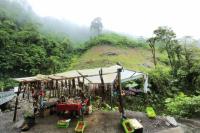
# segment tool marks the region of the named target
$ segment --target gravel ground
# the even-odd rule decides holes
[[[85,133],[123,133],[123,130],[120,124],[120,114],[117,112],[94,112],[90,115],[86,116],[84,120],[87,121],[88,126],[87,127],[85,131]],[[26,133],[73,133],[76,125],[77,121],[76,119],[71,122],[69,127],[66,129],[60,129],[56,127],[56,122],[60,119],[55,115],[54,115],[44,118],[38,118],[36,122],[37,124]],[[144,133],[152,133],[159,132],[163,130],[171,129],[174,127],[170,126],[167,126],[163,118],[152,119],[148,119],[144,113],[128,111],[127,114],[128,118],[135,118],[141,122],[144,127]],[[173,133],[171,130],[169,133]],[[175,130],[178,131],[180,130]],[[175,132],[178,133],[180,132]]]
[[[0,114],[0,133],[19,133],[20,131],[19,129],[15,128],[15,123],[13,123],[13,116],[14,112],[12,111],[8,111],[10,112],[5,112]],[[22,118],[22,114],[20,110],[18,110],[17,118],[16,122]]]
[[[16,124],[18,121],[23,119],[23,114],[24,110],[30,110],[30,105],[31,105],[27,99],[23,99],[21,94],[19,97],[19,103],[17,112],[16,121],[17,122],[13,122],[14,111],[15,103],[16,98],[13,98],[9,103],[9,108],[11,108],[6,110],[6,111],[0,113],[0,133],[19,133],[20,131],[20,130],[16,128]]]
[[[85,131],[87,133],[123,133],[123,130],[120,124],[120,114],[117,112],[94,112],[90,115],[86,116],[84,120],[87,121],[88,126],[87,127]],[[56,127],[56,123],[59,119],[59,117],[55,115],[53,115],[43,118],[37,118],[36,123],[36,125],[26,132],[29,133],[73,133],[76,125],[77,121],[76,119],[72,120],[69,127],[66,129],[61,129]],[[144,127],[144,133],[154,133],[163,130],[172,128],[172,126],[167,126],[165,123],[164,119],[158,117],[157,119],[148,119],[144,113],[128,111],[127,114],[128,118],[135,118],[141,122]],[[15,128],[15,123],[12,122],[13,115],[13,111],[5,113],[3,113],[0,117],[0,123],[1,121],[0,128],[0,133],[20,133],[19,129]],[[18,120],[21,118],[20,109],[18,112]]]
[[[85,116],[84,120],[87,121],[88,126],[87,127],[85,131],[85,133],[123,133],[123,130],[120,124],[120,113],[118,112],[105,112],[95,111],[97,112],[93,112],[91,115]],[[175,128],[171,126],[167,126],[163,117],[158,117],[155,119],[149,119],[145,114],[140,112],[126,111],[127,117],[130,118],[135,118],[141,122],[141,123],[144,127],[144,133],[153,133],[157,132],[162,133],[182,133],[183,131],[180,127],[176,128]],[[70,126],[66,129],[61,129],[56,127],[56,125],[57,121],[62,118],[60,118],[56,115],[52,115],[44,118],[37,118],[36,121],[36,125],[30,129],[27,133],[73,133],[78,119],[74,119],[70,122]],[[17,121],[21,120],[23,117],[22,118],[22,113],[24,110],[24,108],[29,108],[27,107],[31,104],[26,100],[20,99],[20,102],[19,107],[21,107],[18,111],[17,115],[17,119],[16,123],[12,122],[13,118],[13,111],[8,111],[1,113],[0,111],[0,133],[20,133],[20,130],[16,128],[16,125]],[[187,126],[181,124],[181,127],[183,127],[183,129],[187,129]],[[12,107],[14,105],[15,99],[11,102]],[[198,133],[200,132],[196,132],[194,133]]]

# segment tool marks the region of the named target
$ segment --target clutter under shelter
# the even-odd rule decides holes
[[[148,86],[148,75],[144,73],[126,69],[119,65],[113,65],[115,66],[106,67],[91,69],[75,70],[49,75],[41,75],[41,74],[31,77],[17,78],[13,79],[19,82],[19,90],[17,93],[13,121],[17,120],[16,119],[18,100],[19,95],[21,92],[24,98],[25,93],[28,100],[32,99],[33,109],[34,107],[33,113],[34,119],[37,114],[44,117],[48,113],[52,112],[56,112],[60,114],[66,113],[72,115],[77,115],[81,116],[82,120],[77,123],[76,130],[79,132],[79,125],[83,124],[80,127],[85,128],[83,117],[84,114],[90,114],[92,109],[90,101],[90,98],[94,96],[100,96],[102,99],[102,101],[109,99],[112,104],[114,90],[117,90],[119,98],[119,110],[122,114],[122,119],[126,119],[123,107],[123,101],[122,103],[123,93],[121,83],[138,79],[143,79],[143,86],[142,90],[145,94],[149,91]],[[66,125],[66,121],[60,121],[58,123],[58,127],[62,127],[63,124]],[[122,122],[125,126],[126,121]]]

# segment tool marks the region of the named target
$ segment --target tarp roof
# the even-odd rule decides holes
[[[26,82],[39,81],[50,80],[47,75],[43,75],[39,74],[38,75],[30,77],[16,78],[13,79],[17,81],[20,82]]]
[[[41,75],[41,74],[31,77],[17,78],[13,79],[19,82],[24,82],[41,81],[45,81],[54,79],[56,80],[60,80],[76,78],[80,77],[80,81],[84,78],[85,79],[84,82],[86,84],[100,84],[101,82],[99,71],[102,70],[102,74],[104,82],[104,83],[108,84],[110,83],[114,83],[114,82],[117,77],[117,71],[119,68],[123,68],[121,74],[121,82],[124,82],[140,78],[142,78],[145,80],[144,87],[144,92],[147,92],[148,90],[148,76],[145,74],[141,72],[137,72],[132,70],[125,69],[121,66],[117,65],[114,65],[114,66],[98,68],[91,69],[75,70],[55,74],[51,75]],[[81,78],[82,76],[83,78]]]
[[[46,80],[57,79],[57,80],[74,78],[83,77],[86,79],[85,82],[86,83],[101,83],[101,80],[99,74],[99,72],[102,68],[102,74],[104,82],[105,83],[113,83],[116,78],[117,74],[117,70],[123,66],[115,65],[114,66],[98,68],[90,69],[74,70],[61,73],[54,74],[52,75],[42,75],[40,74],[32,77],[16,78],[14,79],[19,82],[24,82],[39,81]],[[131,79],[138,78],[142,78],[144,74],[144,73],[134,71],[125,69],[123,69],[121,73],[121,81],[124,82]]]
[[[101,83],[100,76],[99,77],[99,72],[102,68],[102,73],[104,81],[104,83],[111,83],[115,80],[117,73],[117,69],[122,68],[122,67],[118,65],[114,65],[114,66],[98,68],[90,69],[74,70],[62,73],[55,74],[54,76],[68,78],[81,77],[85,77],[86,80],[84,81],[87,83]]]

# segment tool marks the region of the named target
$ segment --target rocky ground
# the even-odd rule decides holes
[[[23,99],[21,94],[19,97],[19,103],[17,113],[16,122],[13,122],[14,110],[15,104],[15,100],[17,99],[13,98],[6,106],[7,109],[3,111],[0,111],[0,133],[18,133],[21,131],[16,127],[18,127],[19,121],[23,120],[23,114],[25,111],[26,110],[32,111],[33,110],[31,105],[32,105],[31,101],[26,100],[28,99]]]
[[[141,122],[141,123],[144,127],[144,133],[181,133],[185,132],[186,133],[200,133],[200,125],[198,122],[194,122],[190,120],[189,121],[184,119],[180,120],[181,124],[179,123],[177,127],[175,127],[169,124],[164,117],[158,117],[155,119],[149,119],[145,114],[140,112],[126,111],[128,119],[129,118],[135,118]],[[123,130],[120,124],[120,114],[117,112],[108,112],[96,111],[91,114],[92,115],[85,116],[85,122],[86,120],[88,125],[85,131],[87,133],[123,133]],[[20,133],[19,125],[22,123],[23,119],[23,115],[24,110],[27,110],[27,108],[32,108],[28,105],[30,105],[29,101],[21,99],[20,97],[20,103],[18,109],[17,117],[17,121],[14,123],[12,122],[13,118],[13,107],[15,100],[12,101],[10,106],[11,106],[10,110],[6,110],[5,112],[0,112],[0,133]],[[73,133],[77,122],[77,119],[73,119],[70,124],[70,126],[66,129],[61,129],[56,127],[56,125],[57,121],[62,118],[59,118],[56,114],[43,118],[37,118],[36,121],[36,125],[26,132],[29,133]]]
[[[120,114],[117,112],[102,112],[96,111],[98,112],[94,112],[90,115],[86,116],[84,120],[86,121],[88,126],[87,127],[85,131],[85,133],[123,133],[123,130],[120,124]],[[167,133],[177,133],[181,133],[183,132],[181,128],[179,127],[175,127],[166,124],[164,119],[162,118],[153,119],[149,119],[143,114],[145,113],[135,112],[127,112],[127,116],[130,118],[135,118],[141,122],[144,127],[144,133],[151,133],[160,132],[165,130],[169,130],[169,132]],[[77,122],[77,119],[73,119],[70,124],[70,126],[66,129],[61,129],[56,127],[56,122],[60,119],[55,115],[54,115],[44,118],[38,118],[37,120],[37,124],[30,130],[26,132],[29,133],[61,133],[65,132],[69,133],[73,133]]]

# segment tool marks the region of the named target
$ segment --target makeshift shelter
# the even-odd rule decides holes
[[[17,94],[15,110],[13,121],[14,120],[15,122],[17,109],[18,99],[19,94],[23,89],[23,95],[25,92],[28,94],[28,98],[31,90],[36,92],[36,93],[40,95],[40,106],[42,106],[42,102],[44,95],[44,90],[47,89],[50,91],[50,96],[56,97],[60,97],[62,95],[74,96],[78,94],[79,90],[85,91],[89,91],[85,89],[90,85],[99,85],[98,89],[102,91],[101,95],[104,99],[105,95],[105,91],[106,85],[110,85],[110,97],[112,97],[112,90],[117,79],[118,84],[120,84],[123,82],[129,81],[141,78],[144,79],[143,91],[145,94],[148,90],[149,92],[148,85],[148,78],[147,74],[144,73],[126,69],[119,65],[114,65],[114,66],[98,68],[91,69],[75,70],[49,75],[37,75],[32,77],[18,78],[13,79],[17,81],[20,83],[19,86],[19,90]],[[119,78],[119,74],[120,72],[120,76]]]
[[[140,72],[138,72],[131,70],[126,69],[121,66],[117,65],[114,65],[114,66],[91,69],[75,70],[74,70],[66,72],[60,73],[53,75],[53,76],[62,78],[66,78],[70,79],[71,78],[75,78],[82,77],[86,79],[84,83],[85,84],[100,84],[102,83],[99,72],[102,71],[102,74],[101,74],[105,84],[110,84],[114,83],[115,80],[117,75],[117,69],[118,69],[122,68],[121,77],[121,82],[124,82],[133,80],[143,78],[144,80],[144,85],[143,90],[146,94],[147,91],[149,91],[148,86],[148,78],[147,74]]]

